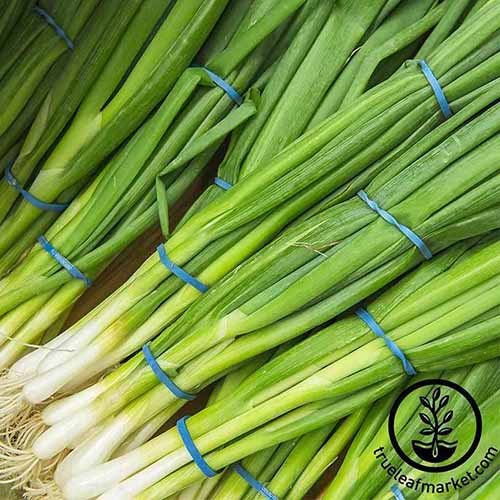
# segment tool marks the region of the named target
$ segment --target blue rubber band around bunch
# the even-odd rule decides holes
[[[438,103],[445,118],[445,119],[449,119],[453,114],[450,106],[442,88],[438,80],[427,63],[423,60],[418,60],[417,62],[430,85],[436,97]]]
[[[397,500],[405,500],[405,498],[403,494],[396,484],[391,487],[391,490],[394,495],[394,498]]]
[[[43,236],[39,236],[38,241],[44,250],[57,262],[65,269],[76,279],[83,280],[87,287],[91,287],[92,281],[65,257],[57,251],[49,241]]]
[[[179,388],[161,368],[158,363],[151,350],[148,344],[144,344],[142,348],[143,355],[145,360],[157,378],[161,382],[169,389],[172,394],[178,398],[190,401],[195,399],[196,395],[188,393]]]
[[[176,276],[202,293],[205,293],[209,288],[204,284],[199,281],[187,272],[178,266],[170,260],[167,254],[163,244],[160,244],[157,249],[161,262],[176,275]]]
[[[432,252],[422,239],[408,227],[400,223],[388,212],[380,207],[374,200],[370,199],[365,191],[361,190],[357,194],[371,209],[379,215],[387,222],[393,225],[397,228],[417,247],[424,257],[425,259],[430,260],[433,256]]]
[[[207,68],[203,66],[198,66],[205,71],[215,85],[216,85],[220,88],[239,106],[243,103],[243,98],[236,89],[225,80]]]
[[[243,467],[239,464],[235,464],[232,469],[237,473],[251,486],[259,493],[265,498],[269,500],[279,500],[278,498],[250,473]]]
[[[383,339],[387,346],[395,356],[400,359],[406,373],[412,376],[416,375],[416,371],[397,344],[387,336],[382,328],[373,317],[366,309],[360,308],[355,311],[355,312],[358,317],[367,324],[370,329],[379,337]]]
[[[56,33],[61,39],[65,41],[66,45],[72,50],[74,49],[74,45],[72,41],[63,29],[63,28],[58,25],[54,18],[43,9],[39,6],[34,6],[33,8],[36,13],[40,16],[53,28]]]
[[[27,191],[21,185],[12,173],[11,168],[13,164],[13,161],[10,161],[7,165],[5,172],[5,176],[7,183],[22,195],[25,200],[33,206],[37,208],[45,211],[49,211],[60,212],[64,210],[68,207],[68,204],[50,203],[45,202],[37,198]]]
[[[205,476],[209,478],[216,476],[218,472],[212,469],[203,457],[194,443],[194,442],[187,427],[186,422],[190,415],[186,415],[178,420],[176,424],[179,434],[184,445],[189,454],[194,462]]]
[[[214,184],[224,190],[228,190],[233,186],[230,183],[218,177],[217,176],[214,180]]]

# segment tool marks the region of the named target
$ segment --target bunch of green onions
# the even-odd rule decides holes
[[[100,23],[99,18],[92,15],[98,12],[98,0],[84,1],[79,0],[59,1],[53,0],[22,9],[22,15],[13,28],[0,50],[0,59],[2,63],[0,71],[0,107],[2,111],[2,119],[0,127],[0,135],[3,139],[2,146],[6,146],[5,135],[12,140],[20,139],[14,131],[22,134],[21,124],[25,125],[28,114],[33,119],[54,78],[68,62],[75,45],[81,43],[79,35],[85,28],[86,23]],[[41,9],[55,19],[65,33],[59,37],[52,27],[35,9]],[[15,10],[23,2],[12,2],[11,10]],[[7,132],[12,126],[13,130]]]
[[[236,135],[218,175],[235,185],[227,193],[212,187],[198,201],[165,246],[170,257],[213,288],[204,295],[184,285],[165,268],[155,253],[125,285],[74,327],[16,363],[4,381],[5,420],[9,425],[26,404],[43,404],[55,395],[76,393],[44,408],[33,447],[26,441],[30,463],[51,458],[67,448],[76,448],[58,468],[57,483],[67,492],[107,467],[112,471],[105,486],[90,480],[89,491],[105,491],[110,485],[109,498],[132,490],[159,499],[184,487],[193,475],[184,455],[169,464],[170,440],[144,459],[142,446],[137,451],[144,472],[112,487],[137,470],[135,465],[122,475],[115,473],[115,461],[128,464],[128,450],[141,445],[183,404],[155,379],[139,353],[95,385],[91,379],[124,359],[158,334],[151,347],[162,369],[183,389],[195,392],[247,360],[323,324],[422,261],[422,256],[403,236],[352,195],[370,182],[367,193],[419,234],[435,254],[455,242],[497,228],[499,175],[493,159],[498,156],[498,29],[500,10],[496,1],[480,2],[466,15],[471,2],[445,3],[434,7],[432,2],[403,2],[375,1],[368,8],[348,2],[309,1],[288,30],[276,30],[304,1],[275,6],[262,0],[245,19],[244,1],[231,14],[244,20],[226,49],[213,59],[209,57],[227,43],[220,37],[202,51],[211,65],[238,88],[246,89],[265,68],[256,86],[264,89],[262,114]],[[226,135],[256,112],[253,96],[226,117],[232,106],[219,89],[195,91],[199,84],[211,84],[202,69],[186,69],[161,105],[50,230],[57,242],[91,275],[96,277],[115,254],[157,220],[158,207],[164,233],[168,235],[167,210],[204,166]],[[23,352],[23,343],[38,338],[83,293],[83,283],[71,282],[40,249],[35,249],[0,285],[0,326],[6,337],[19,339],[1,350],[7,367]],[[73,123],[55,151],[76,161],[65,173],[40,189],[48,200],[69,188],[73,196],[107,154],[119,145],[146,117],[147,112],[128,128],[110,123],[108,129],[120,132],[105,145],[107,128],[94,127],[87,114]],[[313,394],[310,405],[325,414],[324,439],[338,420],[402,383],[397,369],[367,391],[363,380],[354,396],[347,389],[343,398]],[[433,94],[416,64],[410,64],[363,95],[364,90],[393,72],[424,34],[429,36],[418,52],[428,59],[456,114],[443,125]],[[50,220],[40,216],[20,202],[20,226],[36,221],[30,234],[4,254],[1,263],[8,270]],[[338,60],[319,80],[310,107],[292,102],[306,93],[309,74],[332,43],[341,41]],[[300,406],[291,407],[291,429],[276,434],[267,448],[308,432],[319,433],[317,420]],[[246,457],[251,446],[241,436],[241,427],[234,430],[234,448],[224,456],[219,434],[206,446],[224,462],[233,453]],[[275,50],[267,69],[264,64],[266,51],[279,38],[283,45],[291,39],[296,52]],[[205,8],[212,27],[226,2],[213,1]],[[272,140],[290,117],[303,112],[280,142]],[[278,413],[248,427],[260,437],[258,426],[284,418]],[[359,31],[348,37],[340,28],[363,20]],[[474,336],[471,359],[482,359],[478,339]],[[493,252],[492,263],[497,262],[495,241],[482,244]],[[167,458],[152,466],[159,449]],[[282,458],[296,443],[280,446]],[[119,189],[109,187],[110,180],[120,177]],[[277,237],[278,232],[299,216],[299,220]],[[87,499],[86,487],[77,487],[78,495]],[[125,167],[133,156],[135,174]],[[176,4],[166,20],[183,9]],[[97,465],[124,452],[109,465]],[[359,345],[361,359],[368,334]],[[33,434],[30,423],[22,422],[26,432]],[[305,368],[303,386],[312,375]],[[354,49],[363,42],[363,48],[350,58]],[[246,56],[267,38],[245,63]],[[23,281],[34,274],[38,276],[29,284]],[[6,234],[14,241],[17,229]],[[310,130],[289,146],[301,132]]]
[[[363,236],[371,240],[371,233],[385,234],[389,244],[396,244],[393,252],[373,260],[373,255],[379,253],[378,248],[365,248],[365,254],[359,258],[367,259],[369,263],[363,267],[362,261],[351,261],[337,270],[333,262],[337,262],[340,248],[348,255],[353,247],[353,237],[327,251],[329,256],[335,255],[335,259],[328,259],[310,250],[338,240],[339,223],[344,219],[332,216],[336,210],[342,213],[344,205],[323,210],[320,214],[299,224],[266,249],[267,255],[259,254],[235,273],[234,283],[252,283],[247,292],[255,294],[255,299],[248,300],[249,307],[256,311],[249,321],[247,332],[251,333],[257,328],[263,329],[270,324],[269,340],[277,332],[271,342],[262,344],[260,349],[266,349],[284,340],[279,328],[272,328],[271,324],[294,312],[292,308],[300,307],[320,298],[325,290],[344,290],[345,301],[333,313],[331,301],[326,296],[317,308],[312,308],[303,316],[304,321],[300,328],[286,328],[290,335],[295,335],[317,325],[353,304],[417,263],[421,258],[416,250],[408,250],[411,246],[395,229],[378,220],[376,216],[358,200],[347,205],[355,208],[356,212],[363,214],[364,223],[369,223],[366,228],[353,233],[363,235],[355,238],[357,244]],[[130,402],[130,409],[126,406],[99,431],[96,437],[75,451],[76,455],[87,454],[91,463],[96,463],[112,455],[113,451],[131,434],[160,412],[167,409],[173,398],[164,387],[157,384],[154,377],[144,364],[141,356],[137,356],[100,383],[68,399],[51,405],[43,413],[44,422],[52,426],[36,440],[33,449],[38,457],[47,458],[71,445],[91,427],[103,421],[108,412],[116,413]],[[180,386],[188,390],[197,389],[223,370],[235,363],[239,356],[248,355],[251,350],[252,335],[241,337],[241,341],[235,342],[234,337],[245,332],[237,322],[246,319],[247,314],[241,315],[236,308],[230,317],[236,323],[225,329],[226,339],[216,336],[220,332],[218,314],[222,314],[222,324],[230,326],[223,307],[233,307],[233,298],[227,292],[233,290],[238,303],[241,290],[236,286],[228,286],[226,281],[209,293],[175,324],[173,329],[160,336],[157,342],[166,346],[173,344],[159,360],[163,369],[170,370],[174,363],[186,368],[176,380]],[[495,214],[487,209],[491,201],[485,200],[486,205],[477,202],[470,207],[468,196],[476,196],[475,189],[467,193],[470,188],[480,182],[481,175],[487,176],[490,163],[487,151],[494,155],[494,149],[479,146],[484,155],[477,156],[477,169],[482,173],[468,172],[475,183],[470,186],[462,175],[458,176],[466,184],[461,184],[464,194],[461,198],[457,198],[456,186],[448,182],[448,191],[440,190],[440,203],[446,203],[446,196],[452,196],[455,201],[445,210],[439,210],[439,205],[431,208],[439,214],[430,218],[426,225],[415,229],[422,235],[435,232],[434,250],[450,244],[450,235],[454,233],[457,222],[462,226],[461,237],[487,230],[497,224]],[[423,171],[419,168],[422,163],[413,161],[414,150],[399,164],[394,164],[395,173],[403,166],[401,174],[388,176],[388,185],[401,187],[403,178],[413,179],[413,188],[423,182],[423,192],[428,194],[427,176],[433,177],[431,185],[442,186],[442,175],[454,177],[454,169],[449,166],[451,159],[448,152],[435,159],[434,167]],[[464,153],[474,151],[475,141],[485,143],[494,131],[489,125],[483,128],[483,123],[494,123],[495,110],[494,106],[466,126],[450,136],[445,146],[458,144],[455,150],[457,161],[453,164],[456,170],[461,172],[460,164],[469,160]],[[73,358],[71,362],[39,375],[24,385],[24,395],[32,401],[44,394],[64,386],[69,380],[77,386],[80,382],[73,377],[79,367]],[[283,262],[282,255],[292,255],[296,257],[287,259],[290,268],[276,267],[276,274],[262,275],[258,266],[268,266],[276,256],[276,263]],[[196,322],[203,318],[198,327],[199,334],[195,331],[176,344],[172,332],[183,335],[182,328],[189,328],[189,321]],[[213,363],[204,363],[206,370],[192,370],[197,361],[189,364],[190,360],[210,348],[202,358],[213,358]],[[356,295],[345,286],[351,282],[353,278],[347,278],[351,269],[355,269],[354,277],[358,276],[360,289]],[[456,120],[443,125],[445,136],[463,119],[457,116]],[[308,233],[307,247],[293,245]],[[300,283],[310,279],[315,280],[315,287],[303,287]],[[432,150],[420,160],[426,162],[437,155]],[[434,143],[435,137],[424,142],[427,151]],[[85,468],[89,462],[85,460],[78,460],[78,467]],[[470,208],[460,211],[455,208],[461,202]],[[214,294],[217,289],[221,290],[223,302]],[[479,190],[489,188],[488,183],[479,184]],[[90,353],[95,358],[96,350],[88,349],[84,354]],[[214,308],[210,301],[211,296],[219,305]],[[102,442],[112,438],[114,442],[102,446]],[[404,169],[404,162],[410,158],[410,166]],[[241,349],[241,343],[247,343],[250,349]],[[85,361],[85,376],[89,376],[89,369]],[[353,231],[349,227],[342,225],[342,231]],[[316,312],[323,306],[323,317]],[[450,218],[449,213],[458,214],[456,219]],[[143,401],[147,403],[148,411],[144,412]],[[120,398],[116,397],[116,387],[119,387]],[[422,145],[417,144],[416,149],[420,154]],[[270,278],[275,279],[274,284],[265,282]],[[386,191],[397,197],[392,188]],[[273,314],[266,318],[266,309]],[[462,140],[462,136],[470,138],[469,142]],[[322,281],[317,279],[318,275],[325,276]],[[253,283],[249,276],[257,276]],[[283,279],[287,273],[291,273],[289,278]],[[83,361],[85,357],[78,354],[79,359]],[[43,443],[49,443],[45,451]],[[209,321],[213,324],[206,330]],[[136,415],[132,424],[131,415]],[[446,224],[450,234],[445,232]],[[324,267],[331,268],[325,273]],[[59,418],[65,413],[64,420]],[[358,217],[351,220],[363,220]],[[303,229],[308,224],[309,230]],[[323,289],[318,285],[323,282]],[[125,419],[129,424],[123,425]],[[183,382],[182,376],[188,379]],[[66,378],[71,371],[72,376]]]
[[[199,451],[214,470],[219,470],[258,451],[299,436],[334,422],[397,388],[404,378],[401,363],[389,350],[382,339],[376,337],[357,316],[350,316],[322,329],[271,360],[250,376],[229,396],[209,406],[189,419],[189,430]],[[498,266],[500,243],[497,234],[475,244],[467,243],[458,244],[432,261],[423,265],[372,302],[369,309],[389,337],[398,344],[418,372],[435,371],[437,366],[445,369],[458,368],[498,357],[500,350],[498,331],[500,305],[498,293]],[[102,498],[166,498],[204,477],[184,448],[175,428],[158,436],[139,448],[103,464],[76,472],[85,456],[76,449],[59,465],[56,480],[68,498],[91,498],[103,492]]]
[[[284,146],[306,127],[310,117],[321,101],[328,85],[337,77],[341,64],[322,76],[313,75],[311,67],[320,65],[325,53],[331,53],[341,40],[346,41],[345,34],[337,33],[339,9],[326,16],[332,9],[330,2],[309,2],[294,24],[301,27],[265,89],[259,108],[259,114],[238,137],[220,171],[224,178],[235,179],[238,171],[243,175],[252,170],[256,162],[268,160],[276,151],[276,143]],[[36,342],[47,326],[56,320],[84,289],[83,283],[69,283],[55,295],[54,288],[68,280],[69,275],[64,270],[56,271],[50,258],[37,247],[26,260],[0,285],[9,292],[2,295],[2,310],[4,314],[2,329],[4,337],[14,339],[2,349],[2,367],[8,367],[26,348],[26,344]],[[91,275],[104,267],[106,261],[134,238],[144,228],[156,220],[156,207],[152,199],[151,206],[143,202],[145,213],[138,215],[140,207],[134,213],[137,219],[125,218],[123,230],[115,230],[110,239],[98,249],[89,252],[98,241],[95,227],[98,213],[108,214],[111,203],[102,191],[110,190],[108,178],[116,178],[119,167],[127,178],[131,177],[128,165],[132,152],[126,148],[123,153],[128,162],[104,172],[98,180],[103,189],[91,187],[92,195],[83,194],[81,203],[77,198],[67,217],[79,212],[72,222],[63,224],[65,217],[53,227],[58,231],[55,242],[76,264],[78,268]],[[180,141],[192,131],[192,116],[201,116],[199,103],[176,128],[159,152],[149,160],[149,170],[137,180],[138,189],[121,198],[113,214],[144,193],[148,180],[153,178],[155,167],[168,160],[179,147]],[[373,37],[391,36],[395,25],[401,27],[403,21],[411,25],[418,16],[425,14],[426,9],[409,9],[396,10],[374,33]],[[166,193],[169,202],[174,201],[207,159],[203,155],[191,164]],[[227,250],[249,227],[220,242],[214,250],[220,254]],[[93,239],[84,246],[87,255],[78,259],[72,248],[93,230]],[[212,188],[195,206],[193,212],[221,192],[220,188]],[[360,38],[358,33],[338,56],[338,60],[346,59]],[[210,248],[208,253],[198,260],[197,267],[206,266],[216,255]],[[247,65],[251,70],[267,50],[265,45]],[[175,277],[164,290],[170,294],[180,288],[179,282]],[[293,119],[296,127],[284,137],[283,124]],[[155,298],[149,306],[153,308],[168,296],[155,293]],[[349,13],[354,20],[360,16],[359,8],[344,13],[343,21]],[[122,191],[116,190],[115,199],[119,198],[128,185],[121,181]],[[101,235],[108,226],[105,219],[97,229]],[[135,155],[135,160],[140,167],[139,154],[144,155],[142,145]],[[165,109],[172,110],[170,97],[165,103]],[[316,91],[312,94],[308,89],[314,82]],[[24,278],[29,275],[31,279],[29,284],[24,285]],[[374,10],[372,19],[367,20],[373,23],[378,10]],[[23,305],[16,299],[17,295],[26,301]],[[108,216],[107,221],[114,222],[116,217]],[[143,142],[133,141],[134,148]],[[16,307],[9,311],[8,307],[14,303]],[[47,273],[53,271],[53,275],[47,279]],[[143,135],[150,136],[146,128]],[[184,162],[187,155],[183,152],[182,157]],[[42,303],[48,304],[40,311]],[[31,320],[32,311],[37,311]],[[52,241],[52,230],[48,235]],[[40,278],[34,278],[40,272]]]

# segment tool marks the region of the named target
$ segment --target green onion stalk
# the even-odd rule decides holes
[[[313,487],[328,468],[337,463],[341,454],[356,433],[364,419],[367,409],[361,408],[343,420],[335,427],[333,432],[318,450],[318,451],[303,467],[299,472],[300,473],[291,486],[286,497],[290,500],[298,500],[304,498]]]
[[[14,27],[24,12],[32,7],[36,0],[3,0],[0,3],[0,8],[2,13],[0,16],[0,48],[5,42],[5,41],[9,36]]]
[[[310,432],[348,415],[374,401],[398,387],[406,377],[401,363],[387,347],[383,339],[376,337],[361,319],[352,315],[326,326],[270,361],[252,375],[230,396],[189,418],[188,427],[197,447],[212,468],[217,471],[258,451]],[[437,365],[444,369],[459,368],[498,357],[500,350],[498,331],[500,306],[498,288],[499,234],[493,234],[473,245],[470,241],[458,244],[422,266],[371,302],[368,309],[386,333],[402,350],[417,372],[435,371]],[[132,452],[86,470],[76,471],[86,457],[77,448],[59,465],[55,478],[67,498],[94,498],[165,498],[204,478],[201,471],[193,464],[176,431],[172,428]],[[143,401],[141,408],[144,412],[158,400]],[[195,377],[205,364],[205,359],[195,367]],[[319,303],[309,308],[309,312],[318,312]],[[130,410],[128,424],[132,422],[133,414]]]
[[[159,109],[119,152],[90,186],[71,205],[46,233],[48,240],[90,278],[94,279],[117,253],[158,220],[158,210],[154,195],[155,177],[162,165],[177,155],[187,165],[185,169],[178,168],[169,178],[170,184],[166,194],[168,203],[174,203],[194,179],[206,162],[204,154],[199,160],[187,161],[210,143],[218,140],[255,112],[255,105],[250,98],[232,113],[233,103],[220,88],[200,88],[180,113],[178,93],[185,91],[182,84],[175,87]],[[44,330],[64,312],[86,289],[82,281],[67,281],[68,274],[40,247],[36,245],[30,253],[0,284],[5,298],[16,285],[32,291],[25,301],[9,311],[4,310],[1,328],[4,338],[0,364],[5,369],[26,350],[26,345],[37,342]],[[283,13],[272,8],[274,3],[268,0],[257,4],[247,12],[229,45],[210,57],[209,66],[225,58],[228,52],[233,54],[231,65],[237,57],[242,60],[241,68],[232,74],[233,82],[240,91],[247,89],[266,60],[268,52],[283,30],[274,29],[283,19]],[[274,19],[268,30],[274,32],[269,36],[261,35],[252,43],[257,48],[246,58],[247,49],[236,51],[239,46],[247,47],[264,17],[266,23]],[[188,69],[179,82],[199,79],[199,69]],[[161,299],[158,295],[148,307],[153,307]],[[216,37],[228,36],[225,31],[218,31]],[[254,27],[250,32],[244,28],[249,25]],[[179,116],[175,123],[176,105]],[[264,43],[258,43],[264,37]]]
[[[422,261],[422,255],[398,230],[381,219],[357,197],[344,203],[330,207],[292,226],[273,242],[248,260],[202,297],[152,342],[151,347],[161,367],[171,375],[184,390],[197,392],[213,376],[211,363],[230,363],[231,356],[244,353],[237,346],[255,337],[257,331],[267,331],[271,339],[275,331],[282,333],[280,320],[287,324],[303,308],[314,304],[331,318],[333,306],[338,314]],[[410,149],[407,156],[391,164],[392,172],[382,171],[367,188],[367,192],[404,222],[411,217],[411,225],[436,253],[458,239],[470,237],[496,227],[497,202],[494,198],[496,175],[494,143],[498,140],[497,126],[500,106],[496,104],[413,162],[414,151]],[[156,379],[140,353],[98,383],[64,400],[49,405],[42,413],[44,421],[53,428],[46,431],[47,435],[64,435],[63,441],[69,441],[72,433],[84,432],[107,416],[129,404],[137,408],[137,424],[141,425],[159,409],[150,406],[146,412],[140,401],[149,401],[154,392],[163,394],[154,400],[164,409],[173,397]],[[95,361],[96,351],[92,346],[66,363],[40,373],[24,383],[21,396],[32,403],[42,402],[66,386],[81,384],[93,374],[99,373],[128,349],[127,343],[144,342],[149,338],[131,337],[113,345],[113,351],[104,358],[100,367],[89,367],[90,355]],[[121,428],[113,437],[121,440],[134,426],[119,425],[120,419],[115,415],[111,427]],[[309,329],[319,325],[327,319],[318,313],[313,316],[306,315]],[[199,357],[208,360],[203,369],[195,373],[189,368],[191,360],[196,366]],[[76,366],[78,361],[85,367],[84,380],[74,380],[83,371]],[[306,331],[288,328],[287,334],[293,336]],[[81,422],[81,428],[71,419],[70,414]],[[477,165],[477,171],[463,166],[470,164]],[[260,349],[270,348],[263,340]],[[109,452],[108,447],[100,447],[103,453]],[[107,343],[117,341],[106,336]],[[411,148],[421,151],[421,144]]]
[[[230,396],[238,388],[240,384],[272,357],[270,351],[256,357],[230,373],[217,383],[211,392],[206,406],[210,406],[218,401]],[[179,497],[184,500],[193,499],[202,500],[200,499],[212,498],[215,494],[218,498],[222,498],[221,487],[230,495],[234,494],[240,490],[240,487],[248,483],[237,484],[236,488],[231,487],[228,489],[222,486],[232,472],[228,469],[224,475],[220,475],[200,481],[184,491]],[[273,447],[265,451],[255,461],[254,457],[249,457],[243,464],[247,470],[255,474],[256,468],[262,469],[272,456],[277,447]],[[241,480],[240,476],[235,476]],[[117,453],[116,456],[121,455]]]
[[[101,31],[75,49],[75,53],[45,99],[13,168],[13,173],[30,193],[48,203],[60,198],[65,202],[64,193],[76,194],[75,190],[87,182],[105,158],[136,130],[169,92],[185,68],[190,64],[225,8],[229,0],[195,0],[191,2],[177,2],[172,6],[167,2],[133,0],[129,2],[101,2],[95,14],[102,23],[91,23],[90,30],[100,26]],[[23,199],[17,199],[17,192],[3,181],[0,208],[2,239],[0,243],[0,268],[2,273],[7,272],[20,256],[47,227],[46,214]],[[63,136],[54,144],[63,130]]]
[[[99,19],[93,18],[92,14],[97,10],[98,0],[84,2],[77,0],[43,2],[37,5],[45,9],[65,32],[69,42],[58,36],[53,27],[32,8],[24,10],[24,14],[17,22],[12,32],[0,51],[0,58],[2,62],[0,73],[0,106],[2,110],[2,118],[0,128],[0,135],[4,134],[20,114],[52,67],[64,55],[70,54],[75,43],[79,43],[78,35],[84,28],[87,21],[99,23]]]
[[[397,392],[373,404],[347,452],[344,462],[324,494],[325,499],[343,499],[353,495],[361,499],[392,498],[391,485],[396,484],[406,498],[429,498],[423,482],[437,484],[443,480],[443,473],[424,473],[414,468],[410,469],[395,451],[389,437],[388,426],[389,413],[398,395]],[[409,387],[420,381],[432,378],[444,379],[459,385],[469,393],[478,405],[483,419],[483,433],[479,448],[466,462],[463,466],[453,471],[453,477],[460,477],[460,470],[472,469],[484,456],[485,451],[491,446],[498,446],[498,427],[492,418],[491,405],[498,404],[500,393],[496,375],[499,365],[499,358],[472,366],[451,371],[438,372],[431,378],[428,373],[409,380]],[[398,442],[405,452],[417,463],[423,463],[411,448],[411,444],[414,439],[426,439],[427,434],[421,432],[423,425],[419,415],[423,412],[427,414],[447,395],[445,385],[439,388],[429,385],[423,386],[420,398],[415,397],[408,405],[401,406],[396,419]],[[445,427],[452,427],[443,434],[443,439],[460,443],[458,446],[468,446],[474,433],[473,423],[474,417],[470,404],[455,391],[450,391],[446,404],[438,415],[441,420],[451,408],[452,413]],[[461,488],[457,498],[468,498],[471,493],[489,480],[498,470],[498,464],[493,463],[477,480]],[[413,480],[415,485],[417,479],[421,478],[420,485],[413,489],[411,484],[406,485],[403,475]],[[400,481],[389,475],[388,464],[399,470],[398,477]],[[455,455],[440,465],[446,465],[456,459]],[[465,450],[458,448],[457,453]]]
[[[493,498],[498,490],[500,486],[500,474],[496,473],[486,482],[481,485],[481,486],[466,498],[473,500],[487,500]]]
[[[285,147],[304,128],[327,88],[338,72],[341,65],[321,78],[312,71],[313,67],[321,64],[325,53],[333,53],[342,35],[337,34],[337,11],[333,14],[331,4],[325,1],[308,3],[285,35],[280,39],[280,43],[292,37],[290,47],[282,57],[270,81],[266,86],[259,107],[259,114],[245,129],[232,148],[227,160],[220,169],[219,175],[227,179],[235,179],[236,172],[252,170],[254,151],[258,151],[259,161],[266,160],[274,154],[278,143]],[[33,343],[45,328],[84,287],[80,282],[66,285],[70,292],[65,295],[52,295],[48,306],[40,311],[38,305],[46,299],[38,297],[31,300],[31,310],[27,303],[5,314],[8,309],[4,308],[3,334],[5,338],[15,339],[3,348],[2,364],[4,368],[23,352],[27,343]],[[21,295],[26,299],[67,281],[69,275],[64,271],[56,272],[47,280],[47,272],[51,268],[44,268],[45,274],[37,280],[32,276],[40,271],[40,257],[53,267],[53,263],[40,249],[36,249],[26,260],[25,266],[15,270],[1,285],[10,292],[2,296],[11,305],[14,295]],[[79,269],[89,273],[88,262],[95,268],[112,251],[116,252],[129,242],[133,234],[155,220],[156,210],[153,202],[147,213],[131,226],[129,218],[126,222],[126,230],[80,260],[72,256],[70,247],[65,246],[66,255],[70,255]],[[246,227],[225,238],[197,258],[196,271],[203,269],[215,257],[232,246],[250,228]],[[186,175],[181,175],[165,193],[168,202],[173,202],[176,193],[186,186],[206,160],[203,154],[188,167]],[[147,306],[152,308],[181,287],[178,278],[172,277],[162,291],[155,289],[154,298]],[[211,188],[199,201],[192,210],[197,210],[221,192],[220,188]],[[338,60],[346,59],[359,38],[359,34],[339,55]],[[162,149],[171,155],[177,146],[170,138]],[[283,131],[283,124],[293,119],[296,127],[292,130],[289,126],[287,137]],[[160,164],[169,158],[156,155],[151,162],[154,166]],[[107,213],[106,204],[101,201],[103,197],[96,196],[101,212]],[[77,219],[79,242],[82,238],[81,218]],[[181,131],[186,137],[186,127],[177,126],[174,132]],[[32,309],[38,312],[33,320],[27,321]],[[258,60],[267,49],[263,47],[253,60]],[[23,283],[16,293],[12,296],[12,289],[16,289],[16,283]],[[75,212],[82,213],[82,207],[75,202]],[[21,282],[28,274],[30,278],[29,285]],[[59,233],[56,247],[60,247],[61,235]],[[101,183],[108,187],[107,176]],[[413,15],[407,19],[407,23],[413,23]],[[315,83],[316,92],[308,89]],[[126,322],[122,316],[120,322],[123,327]],[[130,177],[128,162],[126,177]],[[349,15],[358,16],[357,10]],[[168,211],[162,209],[160,213],[164,214]],[[66,224],[64,234],[69,230]],[[127,159],[131,155],[126,150]],[[23,316],[22,307],[26,312]]]
[[[246,470],[278,498],[303,498],[327,468],[338,459],[339,455],[358,430],[367,412],[367,408],[362,408],[341,422],[334,422],[291,441],[265,449],[245,458],[240,463]],[[259,498],[259,494],[230,466],[224,473],[194,484],[182,491],[178,496],[178,500],[199,500],[211,497],[230,500]],[[217,399],[210,398],[208,404],[213,403],[231,394],[225,390],[225,394],[217,393]],[[239,370],[225,377],[219,384],[223,386],[227,384],[226,380],[234,377]],[[283,344],[278,351],[278,354],[286,349]]]
[[[245,466],[262,484],[278,498],[297,499],[303,499],[327,469],[338,460],[343,450],[358,430],[367,412],[367,408],[362,408],[340,422],[333,422],[288,442],[279,445],[278,450],[291,448],[288,454],[275,466],[265,463],[262,470],[252,469],[252,462],[262,460],[270,449],[263,450],[243,460],[242,463],[250,462],[249,466]],[[225,497],[229,500],[233,498],[256,499],[260,498],[259,493],[249,488],[248,484],[234,471],[228,469],[225,473],[228,477],[224,486],[224,490],[235,492]],[[215,493],[217,498],[224,498],[220,487]],[[277,453],[277,458],[281,455]]]
[[[216,251],[219,244],[224,244],[224,238],[240,238],[234,244],[198,276],[208,286],[221,278],[276,234],[290,219],[311,206],[334,188],[339,187],[366,166],[372,164],[372,173],[386,163],[392,164],[394,150],[402,136],[408,134],[405,146],[413,143],[427,131],[434,129],[441,119],[433,96],[421,74],[412,66],[404,71],[404,91],[408,90],[408,78],[418,84],[417,96],[401,105],[396,98],[392,116],[385,112],[378,116],[372,98],[385,110],[394,94],[393,84],[399,86],[399,78],[394,78],[370,91],[362,102],[367,113],[351,112],[336,114],[313,132],[305,135],[271,160],[264,170],[253,172],[227,192],[188,219],[165,245],[171,259],[180,266],[192,259],[186,269],[191,272],[197,263]],[[140,300],[164,284],[167,289],[172,283],[165,280],[171,275],[155,254],[142,267],[125,286],[114,294],[79,325],[62,335],[51,347],[65,346],[68,351],[88,344],[108,327],[113,335],[102,335],[96,338],[111,339],[106,349],[120,344],[120,325],[112,326],[119,318],[123,326],[125,310],[137,321],[147,304]],[[131,353],[160,331],[200,296],[197,291],[183,287],[144,323],[133,338],[125,331],[130,340],[112,353],[119,360]],[[475,90],[478,80],[465,74],[466,83],[459,78],[460,92],[467,90],[470,96],[451,101],[457,109],[466,108],[444,125],[444,137],[465,118],[476,113],[494,99],[495,87],[491,82],[491,58],[485,54],[484,73],[479,90]],[[23,289],[11,290],[3,302],[2,312],[21,302],[24,293],[30,293],[26,285]],[[325,139],[334,135],[333,144],[303,164],[297,162],[311,154],[311,147],[318,148],[318,141]],[[42,355],[38,353],[21,361],[13,372],[24,373],[28,366],[35,367]],[[373,122],[369,122],[363,131],[360,123],[345,129],[347,121],[362,116],[361,121],[371,112],[375,113]],[[45,367],[58,365],[68,353],[50,353],[51,362],[44,361]],[[94,363],[96,373],[113,364],[108,357],[102,364]],[[386,124],[390,115],[396,126],[385,133],[381,122]],[[286,251],[299,251],[311,258],[312,254],[305,249],[293,248],[287,242]],[[236,230],[245,231],[249,224],[258,224],[243,239]],[[441,139],[440,132],[425,143],[428,149]],[[337,200],[352,193],[352,186],[342,188]],[[415,119],[423,114],[422,127],[415,134]],[[424,101],[414,115],[410,111],[420,99]],[[476,104],[469,103],[477,93],[481,94]],[[372,147],[367,151],[363,150],[369,140]],[[340,167],[346,161],[345,169],[330,169],[335,166]],[[479,61],[476,53],[468,62]],[[207,252],[195,255],[210,244]],[[447,62],[458,50],[454,50],[446,59]],[[356,140],[347,139],[356,131]],[[75,378],[74,373],[72,379],[76,385],[81,382]],[[96,348],[91,357],[96,361]],[[84,375],[91,374],[87,366]],[[36,403],[40,403],[45,398],[37,398]],[[262,216],[272,210],[268,218]],[[403,116],[407,119],[401,128]]]

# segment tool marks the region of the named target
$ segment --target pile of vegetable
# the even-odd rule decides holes
[[[15,0],[0,17],[0,102],[4,102],[0,130],[0,158],[6,171],[0,189],[0,479],[33,498],[259,498],[303,499],[354,437],[343,464],[324,494],[328,497],[390,498],[394,493],[369,451],[374,443],[388,443],[384,420],[403,387],[440,374],[474,390],[488,417],[498,406],[496,381],[480,382],[497,368],[499,355],[500,269],[500,0],[296,0],[92,1]],[[65,325],[73,305],[125,248],[158,224],[165,239],[130,278],[75,324]],[[170,223],[170,210],[206,172],[213,180],[174,228]],[[498,485],[494,468],[467,493],[484,499]],[[184,405],[215,385],[204,410],[197,404],[187,417]],[[459,432],[469,432],[471,422],[461,413]]]

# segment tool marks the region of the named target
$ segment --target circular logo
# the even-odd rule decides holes
[[[392,445],[402,460],[416,469],[428,472],[444,472],[449,471],[463,464],[474,452],[479,445],[482,429],[482,419],[478,405],[468,391],[452,381],[438,379],[429,379],[414,384],[404,390],[395,401],[389,414],[388,429]],[[475,432],[468,436],[458,435],[455,430],[461,420],[472,413],[475,417]]]

